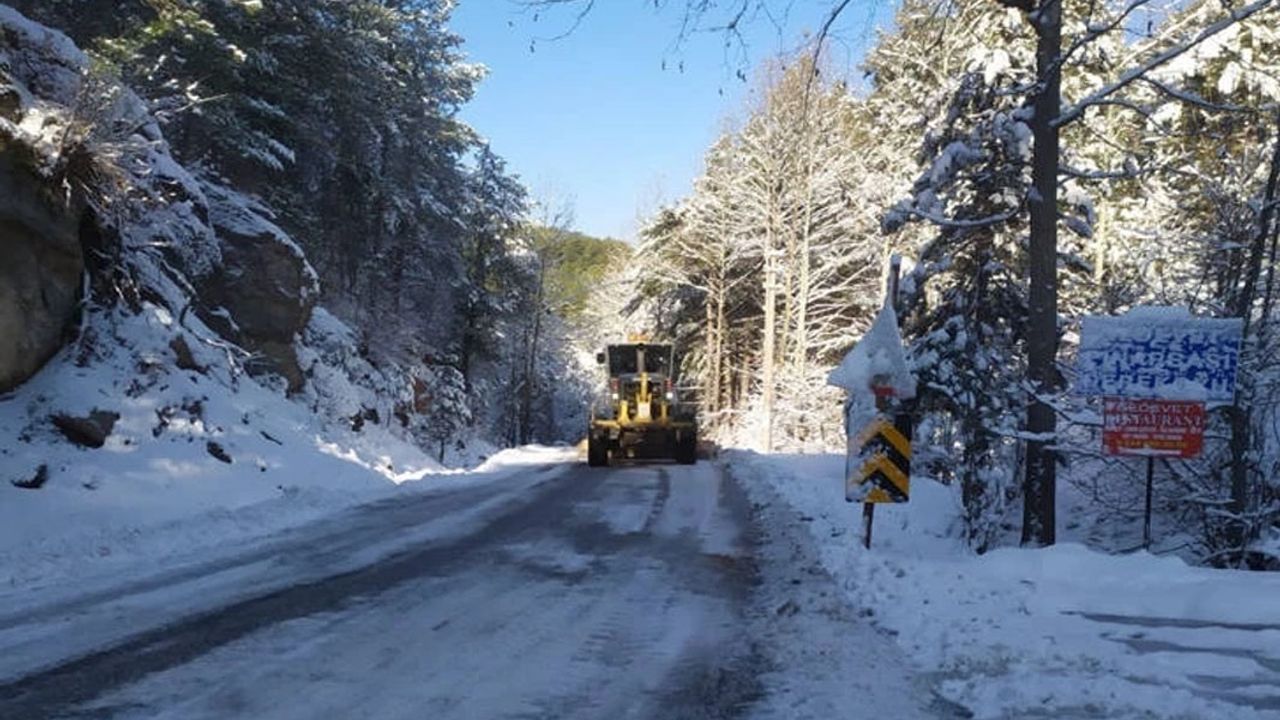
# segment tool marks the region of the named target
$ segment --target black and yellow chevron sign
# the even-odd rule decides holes
[[[865,427],[855,440],[859,448],[857,460],[850,475],[846,481],[846,499],[851,502],[878,503],[904,503],[909,501],[909,478],[911,451],[911,420],[909,415],[902,414],[895,419],[879,416]]]

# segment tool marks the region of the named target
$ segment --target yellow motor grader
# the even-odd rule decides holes
[[[607,346],[597,357],[597,361],[607,371],[608,383],[603,393],[598,396],[591,409],[587,456],[589,466],[606,466],[613,460],[636,459],[672,459],[683,464],[695,464],[697,452],[697,429],[695,411],[691,405],[681,402],[675,382],[673,346],[640,341]]]

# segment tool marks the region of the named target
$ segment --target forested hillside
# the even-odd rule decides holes
[[[269,269],[243,283],[197,292],[192,307],[211,328],[252,354],[234,359],[252,373],[283,376],[290,393],[302,391],[313,371],[292,347],[312,305],[317,303],[353,328],[360,357],[389,376],[379,393],[400,398],[376,413],[382,423],[399,422],[443,455],[473,438],[501,443],[573,439],[579,428],[538,409],[581,402],[572,349],[561,334],[535,341],[544,309],[571,315],[581,311],[585,289],[569,287],[559,307],[545,305],[544,278],[550,265],[575,259],[595,241],[581,237],[571,252],[545,257],[539,232],[527,222],[527,191],[483,140],[456,116],[485,72],[464,59],[460,38],[447,27],[452,3],[288,0],[282,2],[109,0],[18,0],[11,5],[32,19],[64,32],[90,56],[76,108],[98,142],[127,142],[135,129],[110,123],[103,106],[124,87],[137,93],[180,164],[189,170],[205,195],[229,207],[244,205],[273,224],[299,248],[316,275],[318,295],[289,323],[259,317],[261,304],[249,288],[280,282]]]
[[[844,446],[839,393],[823,384],[828,371],[852,345],[882,302],[889,255],[901,252],[906,262],[899,310],[923,396],[918,400],[917,467],[962,489],[967,538],[980,551],[1006,540],[1023,505],[1027,446],[1045,442],[1026,424],[1028,404],[1042,403],[1058,416],[1057,461],[1089,500],[1089,512],[1121,518],[1139,508],[1141,483],[1124,463],[1098,457],[1099,407],[1068,393],[1080,319],[1084,314],[1117,314],[1142,304],[1177,305],[1201,316],[1247,318],[1241,391],[1234,406],[1213,409],[1209,446],[1201,460],[1160,463],[1159,511],[1203,557],[1220,557],[1243,537],[1268,538],[1278,516],[1275,304],[1277,176],[1280,172],[1280,15],[1265,2],[1235,9],[1212,2],[1164,5],[1066,2],[1062,9],[1061,111],[1051,123],[1061,132],[1056,168],[1057,258],[1046,272],[1058,296],[1056,378],[1046,382],[1029,372],[1035,262],[1029,249],[1041,187],[1033,185],[1033,120],[1046,74],[1037,64],[1037,16],[989,0],[904,0],[892,26],[872,43],[853,86],[826,65],[814,45],[757,68],[753,101],[739,122],[708,149],[693,193],[650,219],[640,252],[661,270],[637,288],[636,303],[691,347],[687,368],[700,379],[707,423],[721,436],[775,452]]]

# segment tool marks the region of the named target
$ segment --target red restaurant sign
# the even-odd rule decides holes
[[[1104,401],[1103,444],[1107,455],[1155,455],[1189,458],[1198,456],[1202,449],[1205,424],[1205,407],[1203,402],[1188,401],[1107,397]]]

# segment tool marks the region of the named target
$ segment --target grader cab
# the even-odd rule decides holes
[[[675,360],[672,345],[633,342],[626,344],[610,345],[596,357],[608,374],[607,386],[593,404],[588,439],[588,465],[603,466],[615,460],[636,459],[672,459],[683,464],[696,463],[697,443],[696,418],[692,407],[681,401],[675,379]]]

